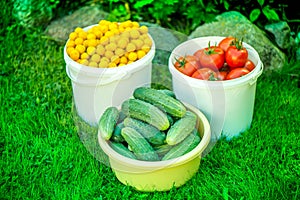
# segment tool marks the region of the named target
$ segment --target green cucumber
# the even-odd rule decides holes
[[[148,141],[137,131],[133,128],[129,127],[124,127],[121,132],[121,134],[125,140],[131,148],[133,152],[139,160],[152,161],[157,161],[159,160],[159,156],[158,155]]]
[[[188,146],[190,147],[188,149],[185,153],[185,154],[191,151],[192,150],[200,143],[201,139],[200,135],[197,129],[196,128],[192,131],[191,135],[192,133],[195,137],[195,138],[192,144]]]
[[[128,117],[123,120],[124,126],[133,128],[143,135],[149,142],[156,145],[160,145],[164,143],[166,137],[165,133],[161,132],[160,130],[153,126],[140,120]]]
[[[171,90],[167,89],[159,89],[159,91],[164,93],[174,98],[176,98],[176,97],[175,93]]]
[[[166,144],[162,144],[164,145],[155,146],[153,147],[157,154],[161,157],[163,157],[170,149],[174,147],[175,146],[173,146]]]
[[[127,117],[120,109],[119,114],[118,123],[124,122],[122,121]]]
[[[122,103],[121,108],[122,112],[126,115],[133,118],[138,119],[152,125],[162,131],[166,130],[169,128],[170,124],[166,113],[161,110],[157,107],[151,104],[141,100],[137,99],[127,99]]]
[[[196,125],[197,121],[197,115],[194,113],[188,110],[184,116],[176,121],[169,129],[167,132],[166,138],[166,142],[170,145],[175,145],[179,143],[189,135],[194,129]]]
[[[116,142],[124,142],[124,139],[121,134],[121,130],[124,126],[124,123],[122,122],[118,123],[116,124],[118,125],[116,125],[112,135],[111,137],[111,141],[112,140]]]
[[[118,142],[112,142],[112,141],[109,143],[112,149],[114,150],[118,153],[129,158],[136,159],[138,158],[123,144]]]
[[[156,89],[148,87],[139,87],[134,90],[133,96],[137,99],[139,99],[163,108],[163,110],[172,116],[177,117],[183,117],[186,112],[186,108],[182,102],[175,98]]]
[[[167,160],[179,157],[189,152],[193,149],[199,144],[200,140],[200,136],[195,134],[190,133],[183,141],[174,146],[163,156],[161,160]]]
[[[127,145],[127,147],[132,153],[132,149],[130,145]]]
[[[175,121],[171,115],[167,114],[168,119],[170,124],[170,126],[174,124],[174,120]]]
[[[113,133],[115,127],[117,123],[119,116],[119,110],[115,107],[107,107],[104,112],[100,118],[98,124],[99,131],[102,138],[106,140],[109,140],[111,137]]]

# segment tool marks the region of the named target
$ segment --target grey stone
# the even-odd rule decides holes
[[[188,36],[182,33],[172,30],[164,28],[156,24],[146,22],[142,22],[139,24],[148,26],[149,33],[153,39],[155,43],[155,51],[156,49],[155,55],[153,61],[152,79],[152,83],[157,87],[172,89],[171,80],[171,75],[168,69],[168,60],[171,53],[173,49],[181,43],[187,40]]]
[[[153,39],[155,43],[156,54],[154,59],[153,62],[158,64],[167,65],[169,56],[173,49],[181,43],[187,40],[188,36],[182,33],[172,30],[164,28],[156,24],[154,24],[146,22],[142,22],[139,24],[144,25],[148,26],[149,33]]]
[[[272,33],[275,38],[275,41],[279,47],[283,49],[287,49],[295,45],[295,42],[291,35],[291,30],[287,22],[282,21],[275,23],[266,25],[265,28],[265,29],[271,33]]]
[[[252,46],[258,53],[262,62],[263,62],[265,70],[269,70],[278,69],[283,67],[287,59],[284,53],[279,49],[270,41],[265,32],[260,29],[252,23],[244,16],[240,13],[235,11],[230,11],[217,16],[215,22],[207,23],[198,27],[197,29],[190,34],[189,39],[193,38],[207,36],[233,36],[238,38],[242,38],[244,42],[245,42]]]
[[[86,6],[76,10],[76,11],[69,15],[56,20],[52,21],[46,29],[45,34],[50,37],[54,40],[60,43],[64,44],[67,40],[69,35],[76,27],[80,27],[83,28],[91,25],[96,24],[102,19],[106,19],[109,14],[108,13],[103,11],[97,7],[95,6]]]

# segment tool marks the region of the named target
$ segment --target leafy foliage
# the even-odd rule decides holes
[[[250,16],[250,21],[254,22],[255,21],[258,19],[261,14],[261,13],[266,17],[268,21],[279,21],[279,15],[277,13],[275,8],[273,8],[268,4],[266,4],[264,0],[257,0],[258,3],[261,8],[255,8],[251,11]],[[269,3],[268,1],[267,3]]]
[[[246,0],[242,2],[238,0],[197,0],[199,1],[187,0],[182,1],[176,0],[171,0],[167,1],[163,0],[113,0],[106,1],[98,0],[94,0],[93,3],[99,4],[108,10],[110,13],[109,19],[117,21],[122,21],[130,19],[138,21],[145,21],[157,23],[164,27],[174,29],[188,35],[201,24],[208,23],[214,20],[217,15],[227,11],[237,11],[244,15],[253,23],[263,30],[265,29],[265,25],[282,21],[286,21],[289,23],[291,30],[291,36],[296,39],[299,29],[300,15],[298,20],[297,17],[297,13],[290,11],[294,8],[290,3],[284,0]],[[294,19],[289,21],[288,17]],[[294,53],[293,53],[291,57],[295,57]]]
[[[39,1],[31,0],[16,0],[13,4],[13,15],[20,24],[26,27],[33,27],[42,25],[50,21],[53,17],[53,15],[60,15],[64,9],[70,11],[76,7],[83,6],[87,4],[97,5],[110,12],[109,20],[124,21],[130,19],[140,21],[145,20],[143,21],[153,22],[173,28],[187,27],[185,32],[190,32],[200,25],[212,21],[216,15],[226,11],[233,10],[238,11],[249,18],[250,21],[262,28],[264,25],[282,20],[287,21],[286,11],[289,6],[291,2],[287,2],[284,0],[246,0],[242,2],[237,0],[215,0],[211,1],[205,0],[197,0],[199,1],[187,0],[182,1],[176,0],[138,0],[110,0],[106,1],[102,0],[78,0],[74,1],[68,0],[64,1],[58,0],[43,0]],[[289,12],[290,18],[297,19],[297,13]],[[299,19],[295,21],[299,23]]]
[[[59,0],[44,0],[40,1],[30,0],[17,0],[14,2],[13,9],[13,15],[16,20],[23,26],[29,28],[34,28],[32,27],[40,26],[46,24],[51,20],[53,16],[53,12],[52,11],[56,6],[59,2]]]
[[[258,0],[254,1],[248,0],[241,2],[237,0],[215,0],[211,1],[205,0],[194,1],[190,0],[181,1],[177,0],[171,0],[167,1],[163,0],[142,0],[138,1],[132,0],[108,0],[110,2],[98,0],[92,2],[97,3],[107,8],[111,14],[110,18],[116,19],[120,21],[128,19],[141,20],[147,19],[147,21],[154,21],[157,23],[164,25],[178,26],[183,25],[189,25],[189,31],[191,31],[201,24],[209,22],[217,15],[223,12],[231,10],[239,11],[244,15],[248,17],[250,21],[255,23],[261,27],[268,23],[276,22],[282,20],[286,20],[285,10],[288,6],[288,2],[281,0]]]

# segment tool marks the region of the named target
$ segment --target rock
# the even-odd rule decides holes
[[[149,33],[152,37],[155,43],[156,54],[154,59],[154,63],[156,63],[166,65],[168,64],[168,60],[169,56],[173,49],[181,43],[187,40],[188,36],[182,33],[172,30],[164,28],[156,24],[154,24],[146,22],[142,22],[139,24],[144,25],[148,26]]]
[[[172,89],[171,79],[171,75],[168,69],[168,60],[171,53],[173,49],[181,43],[187,40],[188,36],[182,33],[172,30],[164,28],[156,24],[146,22],[142,22],[139,24],[148,26],[149,33],[153,39],[155,43],[155,50],[156,50],[152,65],[153,69],[152,74],[152,84],[156,87]]]
[[[243,41],[247,43],[253,47],[259,54],[260,58],[264,65],[264,70],[269,70],[278,69],[283,67],[287,59],[284,53],[273,44],[268,38],[265,32],[260,29],[252,23],[244,16],[238,12],[234,11],[230,11],[222,14],[216,17],[214,22],[204,24],[200,26],[194,31],[190,34],[189,39],[193,38],[205,36],[234,36],[238,38],[243,38]]]
[[[275,41],[279,47],[283,49],[287,49],[295,45],[295,42],[291,35],[291,30],[287,22],[281,21],[276,23],[266,25],[265,28],[268,31],[274,35],[275,39]]]
[[[94,6],[86,6],[77,10],[73,13],[69,15],[59,19],[52,21],[48,27],[46,28],[45,33],[47,35],[56,41],[60,43],[64,44],[68,38],[70,32],[71,33],[76,27],[80,27],[83,28],[91,25],[96,24],[102,19],[106,19],[106,18],[109,14],[99,9],[98,7]]]

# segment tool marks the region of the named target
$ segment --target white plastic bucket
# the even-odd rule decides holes
[[[124,100],[129,98],[132,94],[134,89],[141,86],[149,86],[151,83],[152,63],[155,53],[155,44],[150,34],[149,36],[152,40],[152,46],[150,50],[143,58],[125,66],[113,68],[95,68],[82,65],[76,62],[69,57],[66,51],[66,45],[64,48],[64,59],[66,63],[66,73],[72,82],[73,98],[78,115],[85,121],[91,125],[96,126],[100,117],[104,111],[109,106],[119,106]],[[89,29],[94,25],[86,27],[85,30]]]
[[[260,59],[258,54],[254,48],[247,44],[243,43],[248,50],[249,58],[253,61],[256,66],[250,73],[242,77],[235,79],[223,81],[209,81],[196,79],[185,75],[177,70],[174,66],[175,58],[186,55],[192,55],[197,50],[208,46],[209,40],[211,44],[216,44],[221,41],[224,37],[213,36],[215,37],[202,37],[189,40],[176,47],[172,52],[169,58],[169,70],[172,76],[172,86],[177,98],[198,108],[204,113],[210,122],[212,134],[212,140],[217,140],[223,136],[229,140],[250,128],[252,121],[254,108],[256,87],[257,78],[262,74],[263,68],[263,64]]]

